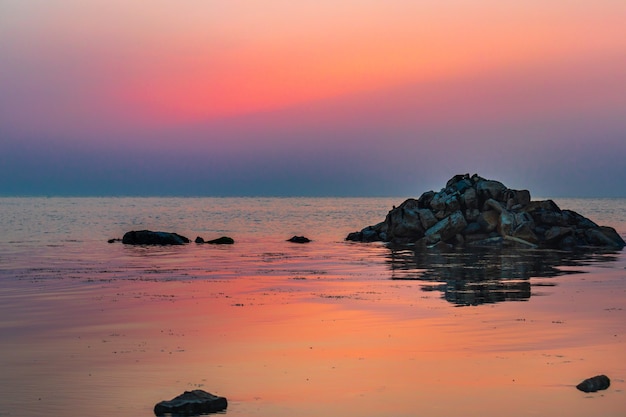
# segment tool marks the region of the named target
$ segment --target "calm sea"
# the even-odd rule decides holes
[[[403,198],[0,198],[0,416],[60,416],[91,415],[150,416],[155,403],[198,388],[229,398],[228,416],[477,416],[626,416],[626,251],[580,254],[520,250],[417,253],[409,249],[391,250],[383,245],[344,242],[346,234],[383,220],[388,211]],[[231,236],[236,244],[220,246],[191,244],[180,247],[132,247],[106,241],[138,229],[173,231],[193,239]],[[626,199],[556,199],[560,207],[575,210],[602,225],[613,226],[626,239]],[[573,387],[583,379],[603,372],[612,379],[609,390],[584,395]],[[304,235],[313,241],[303,245],[286,242],[292,235]]]

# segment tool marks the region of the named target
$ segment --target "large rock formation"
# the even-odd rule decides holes
[[[398,244],[413,244],[426,246],[481,245],[520,245],[533,248],[550,248],[568,250],[600,247],[622,249],[626,244],[619,234],[611,227],[601,226],[573,211],[560,209],[552,200],[531,201],[530,191],[510,189],[500,182],[486,179],[476,175],[456,175],[447,182],[446,187],[437,192],[427,191],[417,199],[409,199],[390,211],[383,222],[349,234],[345,240],[367,242],[380,241]]]

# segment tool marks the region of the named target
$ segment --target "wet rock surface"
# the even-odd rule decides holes
[[[171,232],[167,232],[144,230],[139,231],[130,231],[124,234],[122,241],[123,244],[138,245],[181,245],[189,243],[190,241],[187,237]]]
[[[154,412],[157,416],[169,415],[180,416],[193,416],[201,414],[223,411],[227,408],[227,399],[223,397],[217,396],[202,390],[195,390],[191,391],[187,391],[171,400],[167,401],[162,401],[155,405]]]
[[[586,379],[576,386],[577,389],[586,393],[595,392],[600,390],[604,390],[610,387],[610,379],[605,375],[598,375],[591,378]]]
[[[389,212],[384,221],[348,235],[345,240],[364,242],[380,241],[395,244],[412,244],[423,247],[441,247],[441,243],[456,246],[472,246],[497,245],[568,250],[601,248],[622,249],[626,243],[612,227],[599,226],[589,219],[571,210],[563,210],[552,200],[531,201],[530,191],[510,189],[500,182],[483,178],[477,175],[463,174],[452,177],[439,192],[427,191],[417,199],[411,198]]]

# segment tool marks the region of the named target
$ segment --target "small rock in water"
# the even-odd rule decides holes
[[[195,243],[200,244],[214,244],[218,245],[223,244],[234,244],[234,239],[231,238],[226,236],[223,236],[219,238],[211,240],[206,241],[201,237],[197,236],[195,240]]]
[[[234,239],[230,238],[232,237],[223,236],[222,237],[215,239],[207,241],[204,243],[213,244],[234,244]]]
[[[294,236],[287,240],[290,242],[297,243],[309,243],[311,240],[304,236]]]
[[[579,390],[587,393],[591,392],[595,392],[599,390],[604,390],[610,387],[610,379],[605,375],[598,375],[591,378],[586,379],[575,387]]]
[[[222,411],[227,408],[227,399],[223,397],[219,397],[202,390],[194,390],[192,391],[186,391],[182,394],[169,401],[162,401],[155,405],[154,409],[154,413],[158,416],[169,414],[181,416],[192,416],[202,414]]]

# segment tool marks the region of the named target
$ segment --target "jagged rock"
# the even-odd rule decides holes
[[[467,223],[463,215],[460,211],[456,211],[449,216],[437,223],[425,232],[425,237],[435,240],[431,243],[436,243],[436,241],[440,240],[445,242],[456,236],[456,234],[460,233],[467,227]]]
[[[605,375],[598,375],[591,378],[586,379],[577,385],[576,388],[581,391],[588,393],[591,392],[595,392],[600,390],[604,390],[610,387],[610,379]]]
[[[484,201],[488,199],[492,199],[500,201],[502,196],[504,192],[507,188],[501,183],[497,181],[481,179],[476,183],[476,191],[480,199]]]
[[[490,198],[486,200],[483,206],[483,210],[486,211],[490,209],[494,210],[495,211],[500,214],[505,209],[501,203],[491,198]]]
[[[130,231],[124,234],[122,241],[123,244],[138,245],[181,245],[189,243],[191,241],[187,238],[176,233],[144,230],[140,231]]]
[[[202,390],[194,390],[192,391],[187,391],[171,400],[167,401],[162,401],[155,405],[154,412],[157,416],[162,416],[166,414],[180,416],[191,416],[208,413],[220,412],[227,408],[227,399],[223,397],[217,396]]]
[[[463,231],[462,234],[465,235],[472,235],[480,233],[482,229],[481,225],[477,222],[470,222]]]
[[[428,208],[430,207],[430,203],[436,192],[432,191],[428,191],[426,192],[425,192],[419,197],[418,202],[418,207],[421,208]]]
[[[525,222],[517,225],[513,232],[511,236],[521,239],[534,244],[538,243],[539,240],[535,232],[533,231],[534,227],[534,222]]]
[[[549,242],[553,242],[565,236],[573,233],[573,229],[568,227],[552,226],[544,233],[545,240]]]
[[[462,194],[463,198],[463,202],[464,204],[467,209],[477,209],[478,207],[478,196],[476,190],[473,188],[469,188]]]
[[[517,225],[515,213],[505,209],[503,209],[500,214],[498,222],[497,230],[500,235],[505,236],[511,236]]]
[[[418,200],[412,199],[408,199],[397,208],[389,212],[386,219],[388,233],[397,238],[405,238],[413,236],[415,239],[420,238],[423,236],[425,229],[422,224],[418,202]]]
[[[349,241],[368,242],[387,241],[386,235],[387,225],[384,221],[378,224],[373,226],[368,226],[361,230],[361,231],[350,233],[346,239]]]
[[[499,223],[500,216],[498,212],[494,210],[489,210],[487,211],[483,211],[479,216],[477,221],[481,226],[485,232],[489,233],[495,231]]]
[[[467,209],[465,212],[465,217],[468,222],[473,222],[477,221],[481,213],[477,208],[472,208],[474,209]]]
[[[508,210],[522,208],[526,206],[530,203],[531,199],[530,192],[527,190],[516,190],[506,189],[503,200],[506,201],[506,206]]]
[[[530,191],[509,189],[500,182],[485,179],[477,175],[462,174],[452,177],[439,192],[426,191],[417,199],[409,199],[389,212],[383,222],[349,234],[347,240],[366,242],[380,241],[398,244],[414,243],[421,248],[432,247],[439,242],[456,245],[520,245],[531,247],[575,250],[581,248],[600,248],[621,249],[626,243],[612,227],[600,226],[572,210],[561,210],[553,200],[531,201]]]
[[[443,190],[440,192],[435,194],[431,200],[430,203],[430,208],[435,211],[444,211],[446,207],[446,201],[449,197],[447,193]]]
[[[591,228],[585,230],[584,234],[587,238],[588,243],[593,246],[621,247],[625,246],[621,240],[621,246],[619,241],[621,238],[613,228],[608,227],[604,226],[599,226],[601,227],[591,229]]]
[[[596,223],[573,211],[569,210],[562,210],[561,213],[562,216],[567,225],[574,226],[580,229],[595,228],[600,227]]]
[[[294,236],[287,240],[287,241],[295,243],[309,243],[311,240],[306,237],[302,236]]]

